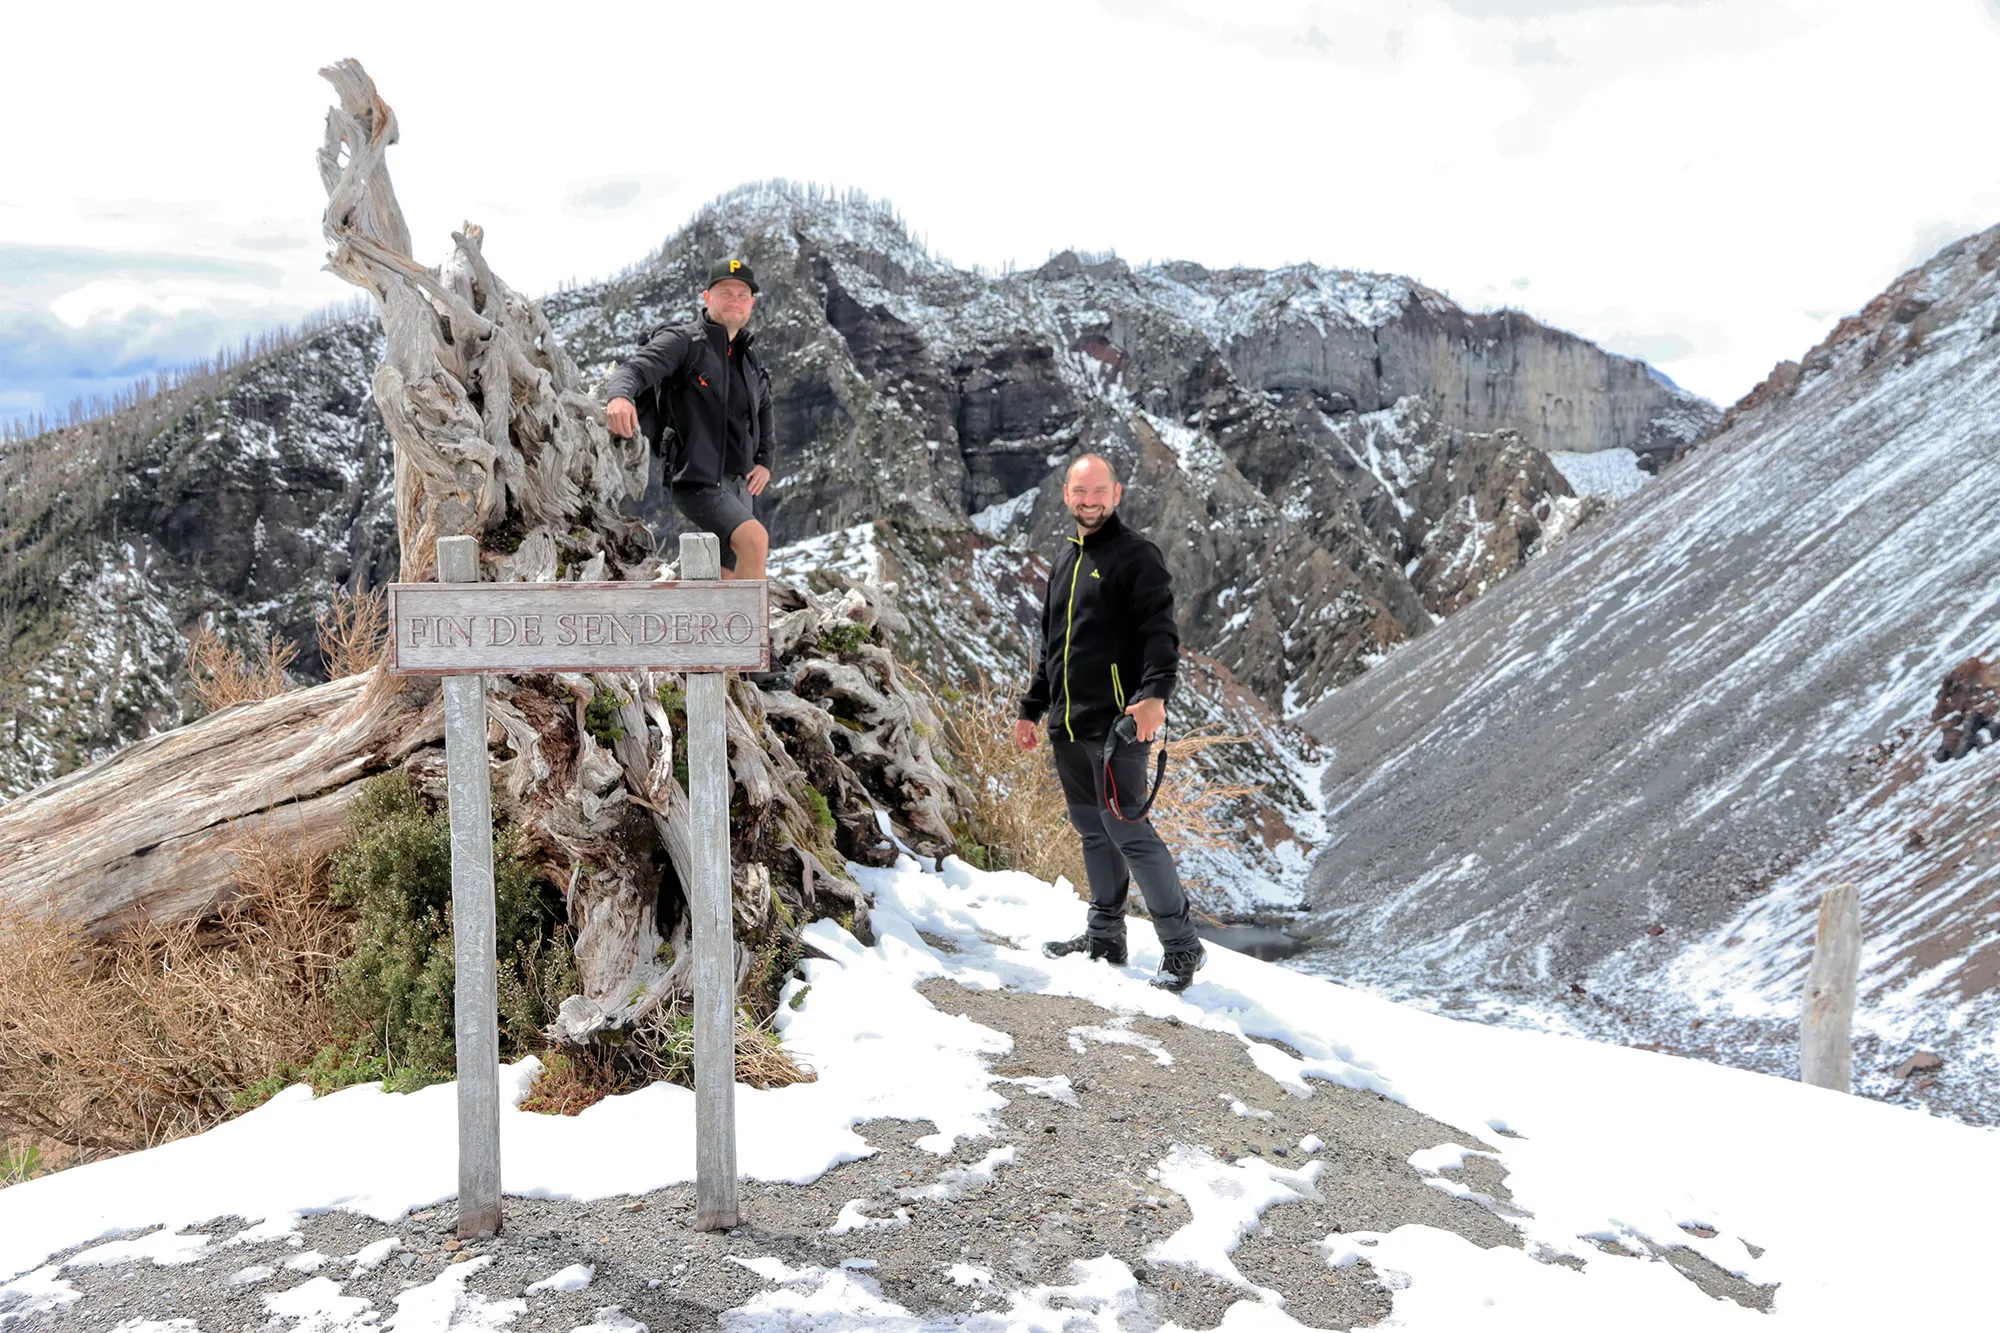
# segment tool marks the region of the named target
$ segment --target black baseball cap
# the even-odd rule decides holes
[[[747,262],[739,259],[727,259],[718,261],[710,267],[706,286],[711,287],[719,281],[732,279],[744,282],[753,295],[760,291],[751,268]]]

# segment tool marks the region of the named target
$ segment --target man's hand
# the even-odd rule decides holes
[[[608,428],[613,437],[630,438],[638,433],[638,420],[635,406],[629,399],[622,397],[610,399],[606,411]]]
[[[761,465],[754,466],[747,475],[747,490],[753,496],[759,495],[769,483],[771,474],[769,469]]]
[[[1146,698],[1135,701],[1124,710],[1136,720],[1136,739],[1140,742],[1150,742],[1163,726],[1165,717],[1165,702],[1157,698]]]
[[[1038,729],[1036,723],[1025,719],[1017,719],[1014,724],[1013,738],[1016,746],[1023,750],[1034,750],[1038,743]]]

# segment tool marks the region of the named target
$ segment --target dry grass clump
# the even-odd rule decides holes
[[[1017,712],[1015,699],[981,675],[968,690],[934,689],[912,670],[910,677],[927,692],[941,721],[942,740],[974,798],[969,828],[960,833],[960,855],[982,867],[1020,870],[1051,882],[1061,874],[1087,899],[1088,891],[1081,850],[1050,755],[1045,727],[1036,750],[1023,751],[1013,743],[1012,731]],[[1235,813],[1262,788],[1211,779],[1197,757],[1211,746],[1249,744],[1250,737],[1224,734],[1218,727],[1201,728],[1164,743],[1170,766],[1148,818],[1175,850],[1228,848],[1240,834],[1241,822]],[[1144,797],[1131,793],[1128,806]]]
[[[521,1105],[524,1110],[546,1114],[575,1115],[611,1095],[635,1090],[658,1080],[693,1086],[694,1038],[692,1014],[677,1006],[660,1010],[634,1027],[619,1047],[559,1051],[544,1057],[544,1066]],[[758,1022],[739,1007],[735,1024],[736,1081],[762,1089],[816,1081],[816,1074],[798,1064],[783,1047],[772,1025]]]
[[[1198,728],[1165,744],[1169,760],[1167,777],[1148,816],[1175,849],[1203,848],[1223,850],[1236,842],[1242,834],[1241,806],[1263,790],[1257,785],[1228,782],[1208,777],[1196,758],[1210,746],[1248,744],[1251,737],[1223,733],[1216,723],[1211,727]]]
[[[543,1060],[543,1067],[520,1106],[521,1110],[543,1114],[574,1116],[608,1096],[628,1090],[630,1082],[619,1070],[614,1056],[607,1052],[585,1051],[553,1052]]]
[[[639,1082],[666,1081],[692,1086],[694,1063],[694,1016],[677,1006],[660,1010],[634,1027],[621,1051]],[[783,1048],[775,1030],[769,1023],[756,1021],[739,1006],[735,1018],[736,1080],[758,1088],[774,1088],[815,1081],[817,1075],[797,1064]]]
[[[292,687],[287,671],[296,658],[296,648],[264,625],[254,628],[248,654],[223,639],[207,623],[199,623],[189,637],[188,666],[198,703],[208,713],[237,703],[271,698]]]
[[[1051,760],[1045,732],[1036,750],[1023,751],[1014,744],[1012,734],[1017,711],[1015,699],[981,674],[969,689],[936,688],[906,666],[909,678],[929,696],[941,725],[941,740],[974,798],[968,828],[959,831],[959,855],[982,868],[1019,870],[1052,883],[1059,875],[1088,895],[1080,842],[1069,820],[1065,800]]]
[[[133,1150],[208,1128],[239,1110],[241,1092],[282,1069],[302,1064],[333,1037],[330,989],[348,927],[326,901],[324,859],[268,840],[250,845],[240,856],[240,896],[211,920],[174,926],[143,925],[113,939],[93,940],[79,924],[56,914],[0,908],[0,948],[9,962],[0,972],[0,1121],[32,1143],[57,1145],[83,1158]]]
[[[316,616],[318,645],[330,680],[361,674],[389,660],[391,647],[386,596],[382,589],[374,589],[350,595],[337,590],[327,609]]]

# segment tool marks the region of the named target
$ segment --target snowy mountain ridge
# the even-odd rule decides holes
[[[546,298],[550,321],[582,365],[605,372],[659,322],[686,315],[713,254],[748,256],[765,286],[757,324],[776,392],[780,464],[764,515],[780,546],[885,521],[907,572],[902,589],[939,664],[1018,673],[1033,606],[1013,587],[1061,534],[1060,464],[1085,447],[1112,456],[1128,480],[1126,515],[1166,549],[1180,592],[1183,641],[1265,705],[1294,712],[1558,539],[1581,508],[1531,436],[1574,450],[1639,449],[1664,458],[1716,417],[1709,405],[1661,387],[1645,368],[1515,315],[1468,315],[1415,282],[1297,265],[1269,274],[1058,255],[1036,271],[994,275],[955,268],[928,253],[884,205],[771,183],[746,187],[708,206],[634,271]],[[117,421],[7,446],[9,471],[56,474],[48,493],[104,497],[83,511],[26,502],[5,514],[0,607],[0,794],[16,793],[180,718],[188,691],[177,644],[202,616],[234,635],[268,621],[315,667],[312,620],[337,588],[375,587],[395,577],[388,444],[369,394],[380,337],[366,322],[332,325],[239,370],[156,429],[121,435]],[[1290,785],[1295,759],[1270,756],[1268,780]],[[670,543],[678,522],[658,504],[652,514]],[[931,597],[942,586],[973,588],[972,598]]]

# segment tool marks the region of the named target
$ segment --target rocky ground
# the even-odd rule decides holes
[[[781,1285],[757,1269],[798,1287],[801,1270],[845,1273],[911,1313],[949,1325],[1008,1310],[1010,1292],[1076,1283],[1075,1263],[1111,1254],[1138,1275],[1137,1327],[1213,1328],[1250,1286],[1281,1294],[1288,1314],[1311,1328],[1373,1325],[1389,1313],[1399,1274],[1328,1266],[1321,1245],[1328,1236],[1418,1224],[1450,1230],[1484,1247],[1521,1245],[1502,1169],[1492,1156],[1467,1156],[1465,1169],[1426,1174],[1409,1164],[1412,1153],[1450,1143],[1488,1154],[1500,1150],[1373,1093],[1317,1084],[1311,1098],[1290,1095],[1253,1066],[1242,1039],[1149,1018],[1122,1019],[1080,1000],[965,988],[936,980],[923,987],[933,1004],[1014,1038],[992,1072],[1018,1089],[989,1138],[962,1142],[949,1160],[914,1147],[930,1124],[878,1120],[862,1128],[876,1155],[840,1166],[806,1187],[745,1182],[742,1226],[723,1234],[692,1230],[692,1186],[584,1203],[510,1198],[501,1236],[460,1246],[450,1207],[413,1212],[392,1226],[341,1212],[306,1219],[294,1235],[214,1247],[195,1262],[165,1266],[142,1259],[61,1272],[82,1297],[50,1311],[0,1295],[0,1327],[33,1332],[131,1327],[130,1320],[187,1320],[202,1333],[242,1329],[359,1327],[431,1306],[483,1328],[627,1330],[637,1320],[655,1331],[765,1325],[738,1308]],[[1162,1165],[1179,1152],[1268,1167],[1299,1196],[1269,1208],[1232,1255],[1241,1281],[1159,1258],[1154,1251],[1193,1219],[1188,1200],[1161,1182]],[[1684,1248],[1631,1260],[1668,1262],[1713,1297],[1767,1309],[1772,1293],[1722,1273]],[[578,1264],[594,1270],[587,1288],[528,1292],[529,1287]],[[233,1218],[198,1228],[220,1242],[248,1226]]]

